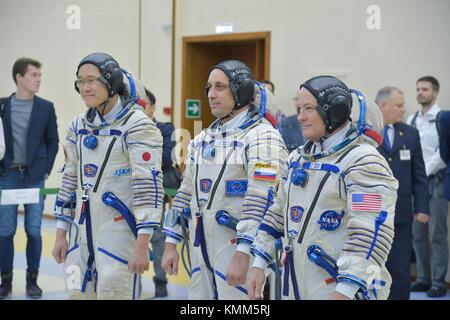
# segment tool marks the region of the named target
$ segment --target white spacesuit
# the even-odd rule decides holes
[[[102,122],[97,112],[92,116],[93,108],[73,119],[69,126],[65,143],[66,162],[63,174],[62,185],[55,204],[55,216],[57,220],[57,228],[71,231],[69,246],[65,263],[65,268],[67,279],[66,284],[71,298],[92,298],[96,296],[100,299],[134,299],[139,297],[139,275],[128,271],[127,265],[138,234],[143,233],[152,233],[153,228],[159,227],[162,211],[163,194],[161,165],[162,139],[160,132],[154,124],[142,111],[136,100],[140,95],[140,88],[130,74],[122,75],[121,71],[116,77],[122,76],[125,86],[125,94],[119,96],[118,102]],[[111,61],[110,57],[100,54],[94,54],[87,57],[80,63],[91,63],[101,68],[103,61]],[[76,216],[71,216],[70,201],[75,192],[77,192]]]
[[[285,165],[287,153],[284,143],[279,133],[264,116],[264,109],[268,112],[274,110],[273,97],[269,91],[251,82],[256,88],[256,97],[249,109],[226,124],[233,129],[225,130],[215,129],[221,120],[215,121],[209,128],[204,130],[190,142],[184,177],[173,203],[173,208],[180,214],[190,212],[189,227],[189,236],[192,246],[189,299],[248,299],[246,287],[242,286],[229,286],[226,281],[227,269],[237,249],[250,254],[250,247],[262,218],[273,197],[272,195],[278,183],[281,170]],[[175,216],[167,215],[164,230],[167,237],[166,242],[179,243],[184,238],[182,229]],[[231,69],[230,73],[246,66],[231,64],[225,66]],[[233,78],[229,76],[232,85]]]
[[[288,170],[284,172],[279,190],[274,201],[264,218],[252,247],[252,253],[256,256],[253,267],[263,268],[272,263],[277,253],[273,242],[284,234],[283,245],[284,251],[280,261],[283,266],[283,299],[329,299],[334,290],[351,297],[366,299],[387,299],[391,280],[385,264],[394,237],[394,226],[393,222],[398,184],[385,160],[375,149],[376,141],[380,143],[382,123],[382,118],[375,104],[367,105],[358,91],[361,107],[351,117],[359,121],[355,125],[347,120],[350,113],[351,102],[348,112],[336,126],[347,124],[332,135],[321,150],[320,144],[310,141],[290,154]],[[333,95],[328,102],[328,115],[333,113],[333,100],[338,94],[335,87],[344,87],[344,84],[327,79],[324,83],[317,84],[314,77],[302,86],[313,92],[314,96],[324,98],[323,93]],[[334,101],[352,99],[350,93]]]

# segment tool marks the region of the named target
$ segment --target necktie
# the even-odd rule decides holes
[[[391,128],[387,125],[385,125],[384,128],[384,138],[385,144],[388,150],[391,150],[392,146],[390,140],[389,141],[388,130]]]

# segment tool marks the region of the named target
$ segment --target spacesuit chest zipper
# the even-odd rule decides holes
[[[323,178],[320,184],[316,193],[306,216],[297,242],[300,244],[302,243],[308,224],[311,217],[314,209],[319,197],[322,190],[331,173],[329,170]],[[335,163],[336,164],[340,163],[354,148],[358,147],[358,145],[353,145],[353,146],[343,153]]]
[[[209,198],[209,202],[207,208],[207,209],[211,209],[212,203],[214,199],[214,196],[220,182],[225,170],[226,166],[231,155],[235,149],[231,149],[226,158],[223,164],[220,172],[217,178],[213,187]],[[196,187],[198,183],[196,178]],[[197,199],[198,197],[198,192],[197,194]],[[197,165],[197,169],[198,171],[198,167]]]
[[[114,145],[117,139],[115,136],[110,143],[106,154],[103,162],[95,185],[93,189],[93,192],[96,192],[98,188],[103,174],[108,161],[112,151]]]

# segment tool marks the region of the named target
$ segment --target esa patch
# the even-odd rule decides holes
[[[245,179],[239,179],[237,180],[227,180],[225,181],[226,187],[226,196],[233,197],[244,197],[247,190],[248,185],[248,181]]]
[[[98,168],[96,165],[92,164],[85,164],[83,168],[84,176],[89,177],[95,177],[97,172]]]
[[[201,179],[200,182],[200,191],[204,193],[209,193],[209,192],[211,189],[212,184],[212,180],[210,179]]]
[[[253,173],[253,178],[257,180],[271,181],[275,181],[277,177],[277,170],[273,165],[265,163],[259,162],[255,164],[254,175]]]
[[[320,217],[318,223],[319,225],[320,223],[320,230],[333,231],[339,228],[340,224],[345,212],[343,210],[340,215],[337,211],[332,210],[328,210],[324,212],[323,212]]]
[[[303,215],[304,210],[305,209],[299,206],[295,206],[290,208],[290,219],[291,221],[296,223],[300,222]]]
[[[136,164],[155,164],[157,160],[157,156],[156,152],[146,151],[141,151],[136,153],[135,154],[135,158]]]

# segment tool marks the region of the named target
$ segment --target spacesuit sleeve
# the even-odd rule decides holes
[[[190,202],[193,196],[194,163],[194,140],[192,140],[188,147],[188,157],[186,158],[185,167],[183,174],[183,178],[180,186],[177,192],[175,197],[172,202],[172,209],[175,209],[180,216],[184,209],[190,209]],[[167,216],[164,225],[163,232],[166,236],[166,242],[175,243],[180,243],[183,239],[183,235],[181,226],[179,222],[173,221],[169,221]]]
[[[72,194],[76,191],[78,184],[78,168],[79,158],[77,148],[77,131],[78,131],[76,118],[70,124],[66,132],[66,136],[64,144],[65,162],[63,169],[63,175],[60,190],[56,197],[54,209],[54,215],[57,222],[56,227],[67,231],[72,220],[71,213],[71,201],[74,201]]]
[[[281,181],[272,205],[268,209],[258,229],[256,238],[251,247],[251,252],[255,257],[253,264],[253,267],[257,267],[263,269],[272,263],[275,252],[275,240],[282,237],[285,223],[283,211],[286,201],[286,192],[287,170],[286,165],[283,170]]]
[[[153,229],[159,227],[162,214],[164,193],[163,184],[163,174],[161,169],[162,153],[162,137],[158,128],[142,113],[136,112],[130,119],[133,123],[128,129],[125,136],[132,172],[132,199],[133,211],[136,221],[136,226],[139,234],[144,233],[152,233]]]
[[[271,204],[273,198],[273,194],[279,182],[281,174],[287,158],[287,151],[284,143],[279,133],[270,127],[265,125],[261,125],[247,134],[246,139],[246,154],[248,186],[244,201],[243,210],[241,213],[240,220],[237,226],[237,233],[236,238],[238,245],[237,250],[250,254],[250,246],[253,242],[263,217]]]
[[[346,197],[348,217],[347,229],[348,239],[343,248],[337,263],[339,269],[338,282],[355,285],[365,291],[374,284],[383,284],[381,277],[381,269],[385,264],[392,245],[394,234],[394,215],[398,184],[385,160],[378,154],[368,152],[364,149],[346,169],[342,174],[343,189],[344,189],[342,197]]]

